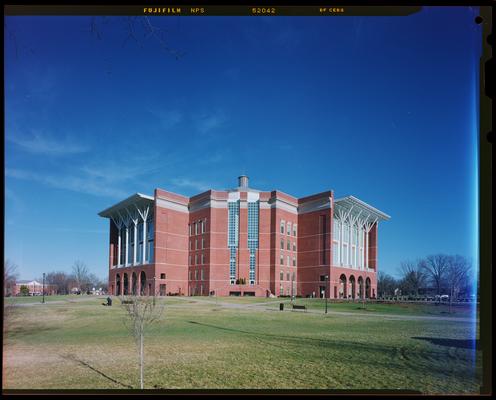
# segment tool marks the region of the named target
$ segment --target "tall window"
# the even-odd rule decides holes
[[[287,225],[287,235],[291,235],[291,222],[288,222]]]
[[[290,257],[288,254],[287,259],[287,266],[288,266],[292,265],[290,263]]]
[[[202,238],[202,247],[200,248],[204,249],[205,247],[205,238]]]
[[[198,254],[195,254],[195,265],[198,265]]]
[[[205,264],[205,260],[203,252],[201,255],[201,263],[202,265]]]
[[[134,224],[131,224],[129,228],[129,244],[128,257],[128,261],[131,265],[133,263],[134,251]]]
[[[201,269],[201,279],[203,282],[204,278],[204,269]]]
[[[293,266],[296,267],[296,259],[297,258],[293,257]]]
[[[285,226],[285,221],[283,220],[281,220],[280,225],[280,233],[283,234],[284,234]]]
[[[191,225],[193,225],[193,234],[197,234],[197,224],[195,222]]]
[[[283,281],[284,277],[284,275],[283,271],[280,271],[280,281]]]
[[[287,244],[287,249],[288,251],[291,250],[291,243],[288,239]]]
[[[143,223],[142,221],[138,223],[137,232],[138,230],[138,244],[137,261],[138,263],[142,263],[143,261]]]
[[[296,242],[293,242],[293,251],[296,252]]]
[[[287,272],[286,277],[288,282],[289,280],[290,282],[290,272]]]
[[[152,263],[154,259],[154,225],[153,220],[151,217],[147,222],[147,248],[146,255],[148,263]]]
[[[293,236],[296,237],[297,235],[297,225],[295,224],[293,224]]]
[[[195,250],[198,250],[198,239],[195,239]]]
[[[207,220],[205,219],[202,224],[202,233],[205,233],[206,229],[206,224]]]
[[[340,223],[338,219],[334,218],[333,229],[333,236],[335,240],[339,241],[341,238],[340,239],[341,232],[341,228]]]
[[[284,265],[284,257],[281,253],[280,258],[280,265]]]
[[[280,247],[283,251],[284,249],[284,241],[285,240],[281,239],[280,243]]]

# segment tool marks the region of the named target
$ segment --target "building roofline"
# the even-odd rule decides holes
[[[122,208],[126,206],[134,203],[138,200],[141,200],[154,201],[154,197],[152,196],[147,195],[139,193],[135,193],[127,198],[109,207],[98,213],[99,216],[107,218],[111,216],[110,214],[111,212]]]
[[[344,204],[351,205],[357,205],[366,209],[372,214],[374,214],[377,218],[385,221],[390,219],[391,217],[387,214],[383,212],[363,201],[351,195],[334,200],[335,205],[339,206]]]

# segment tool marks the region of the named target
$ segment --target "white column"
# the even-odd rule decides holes
[[[118,261],[117,263],[118,267],[121,266],[121,228],[118,228]]]
[[[341,219],[340,224],[341,224],[340,245],[340,262],[341,266],[343,264],[343,260],[344,238],[344,221],[345,220]]]
[[[125,266],[129,265],[128,264],[129,245],[129,229],[127,225],[126,226],[125,236],[126,244],[125,250],[126,248],[125,255]]]
[[[146,247],[147,243],[146,230],[146,217],[143,221],[143,258],[142,263],[145,264],[146,262]]]
[[[133,220],[134,230],[134,238],[133,257],[133,265],[136,265],[137,255],[137,233],[137,224],[138,220],[136,219]]]

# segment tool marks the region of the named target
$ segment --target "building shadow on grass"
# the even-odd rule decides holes
[[[423,337],[412,337],[412,339],[422,340],[427,341],[433,344],[443,346],[459,348],[466,349],[473,349],[480,350],[480,344],[478,339],[455,339],[445,338]]]
[[[59,355],[63,358],[77,363],[95,372],[106,379],[125,388],[130,389],[134,389],[133,386],[125,384],[109,376],[103,372],[95,368],[86,362],[77,358],[76,356],[68,354],[65,355]]]

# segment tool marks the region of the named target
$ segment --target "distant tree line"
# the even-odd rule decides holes
[[[450,300],[462,297],[467,297],[473,294],[473,286],[474,286],[472,265],[464,256],[457,255],[434,254],[418,260],[414,262],[410,261],[402,262],[399,269],[400,275],[399,280],[383,272],[379,272],[377,281],[379,297],[395,296],[399,293],[402,295],[417,296],[430,295],[448,295]]]
[[[84,262],[78,260],[73,264],[71,272],[59,271],[53,271],[45,274],[45,285],[52,285],[55,289],[57,294],[70,294],[73,289],[85,293],[95,288],[97,290],[101,288],[107,292],[107,282],[102,280],[92,273],[90,273]],[[13,294],[16,282],[19,276],[17,265],[8,260],[4,260],[4,296],[9,296]],[[41,283],[43,279],[41,276],[35,279]]]

